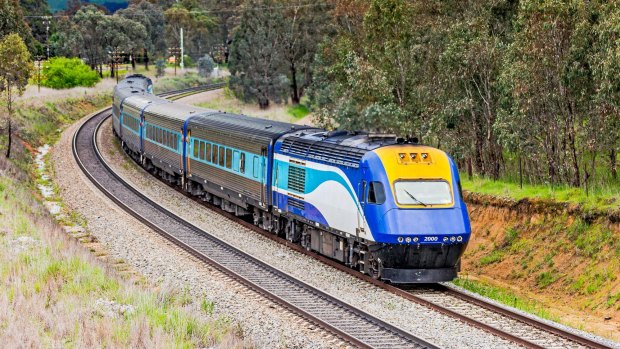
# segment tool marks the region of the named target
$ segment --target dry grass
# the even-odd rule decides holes
[[[7,166],[4,162],[0,167],[0,339],[1,347],[20,348],[59,347],[80,348],[103,347],[113,348],[124,347],[141,348],[206,347],[242,348],[251,346],[243,339],[239,326],[224,318],[212,316],[212,307],[207,307],[183,290],[165,286],[161,286],[153,290],[144,285],[120,277],[108,266],[89,253],[86,248],[67,235],[45,214],[41,205],[32,198],[32,193],[7,175]],[[102,300],[112,301],[129,309],[123,310],[100,304]]]

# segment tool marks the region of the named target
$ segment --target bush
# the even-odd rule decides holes
[[[199,75],[203,77],[209,77],[209,76],[214,69],[215,65],[215,62],[208,54],[198,59],[198,67]]]
[[[74,58],[57,57],[51,59],[43,65],[43,78],[40,85],[56,89],[70,88],[79,86],[88,87],[94,86],[100,79],[99,75],[78,58]]]
[[[156,62],[156,77],[161,77],[165,75],[166,62],[162,59],[158,59]]]

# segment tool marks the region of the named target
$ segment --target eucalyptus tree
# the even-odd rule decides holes
[[[566,182],[578,187],[581,183],[579,136],[578,131],[588,114],[591,106],[588,99],[593,93],[591,74],[587,60],[592,40],[592,26],[588,4],[581,2],[534,1],[524,0],[520,4],[514,40],[508,53],[508,63],[504,71],[504,75],[509,85],[511,98],[514,104],[513,114],[515,122],[526,122],[529,129],[529,137],[537,147],[533,150],[541,151],[547,166],[547,175],[551,183]]]
[[[329,18],[323,14],[328,10],[328,5],[324,0],[311,2],[300,0],[282,1],[281,5],[284,19],[281,32],[283,36],[282,50],[285,58],[288,72],[288,78],[290,82],[291,98],[293,104],[298,104],[306,89],[310,84],[312,80],[312,65],[318,46],[326,30]]]
[[[24,16],[19,0],[0,0],[0,38],[1,38],[12,33],[18,34],[22,39],[31,53],[35,51],[36,41],[33,37]]]
[[[207,41],[205,38],[209,35],[211,29],[215,24],[215,20],[206,9],[201,6],[199,2],[186,0],[173,5],[164,12],[166,23],[165,31],[166,39],[169,47],[180,47],[181,43],[180,33],[183,28],[183,43],[188,52],[194,52],[194,56],[206,53],[207,49],[206,45]]]
[[[17,96],[23,94],[31,74],[32,66],[32,61],[31,56],[22,38],[17,33],[13,33],[4,36],[0,42],[0,92],[7,111],[8,117],[7,123],[8,125],[8,142],[6,150],[6,157],[9,158],[11,153],[12,129],[12,118],[14,110],[14,103]]]
[[[283,39],[281,31],[284,20],[281,11],[267,11],[260,9],[266,7],[274,7],[275,2],[271,0],[249,0],[244,3],[239,26],[236,30],[232,41],[229,59],[229,67],[231,75],[229,82],[231,89],[239,96],[246,101],[256,101],[262,109],[267,108],[272,100],[277,103],[286,101],[288,86],[288,81],[284,67],[285,58],[283,54]]]
[[[144,44],[142,58],[146,68],[148,71],[149,53],[153,56],[162,56],[166,54],[166,46],[164,33],[165,19],[163,9],[158,5],[145,0],[141,0],[136,2],[132,2],[127,8],[117,11],[116,15],[138,22],[144,26],[147,34]],[[135,57],[136,53],[135,51],[132,57]]]

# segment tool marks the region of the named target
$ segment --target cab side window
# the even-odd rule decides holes
[[[367,202],[370,204],[382,204],[384,203],[386,198],[383,183],[374,181],[369,183],[368,188]]]

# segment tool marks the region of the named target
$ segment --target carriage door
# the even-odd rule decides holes
[[[267,174],[266,176],[267,167],[265,161],[267,157],[267,147],[262,147],[261,150],[260,168],[259,173],[260,173],[261,191],[261,202],[266,205],[268,204],[266,201],[266,193],[267,189],[266,186],[266,180]]]

